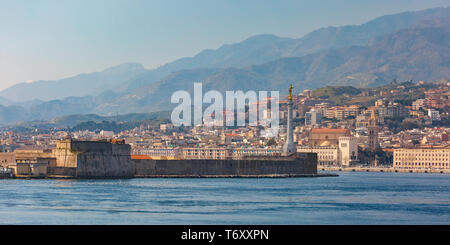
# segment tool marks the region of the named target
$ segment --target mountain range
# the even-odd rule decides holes
[[[138,112],[143,113],[170,109],[170,95],[177,90],[192,91],[194,82],[202,82],[205,90],[283,90],[292,82],[297,91],[312,89],[329,85],[348,85],[360,87],[376,86],[387,83],[393,79],[402,80],[435,80],[448,79],[450,75],[450,52],[448,44],[450,40],[450,7],[413,12],[408,12],[381,17],[361,25],[323,28],[312,32],[299,39],[278,37],[273,35],[260,35],[251,37],[239,43],[226,45],[214,50],[205,50],[193,57],[183,58],[151,70],[145,69],[141,64],[129,63],[109,68],[103,71],[54,81],[40,81],[18,84],[0,92],[0,123],[10,123],[20,121],[49,119],[66,115],[95,113],[101,115],[112,115]]]

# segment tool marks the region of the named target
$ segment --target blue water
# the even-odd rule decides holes
[[[22,180],[16,179],[0,180],[0,224],[450,224],[450,175],[436,174],[340,172],[338,177],[316,178],[254,179],[140,179],[118,180]]]

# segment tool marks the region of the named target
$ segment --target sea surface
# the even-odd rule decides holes
[[[38,180],[4,179],[0,180],[0,224],[170,224],[446,224],[450,224],[450,175],[439,174],[352,172],[339,172],[339,177],[263,179],[138,179],[116,180]]]

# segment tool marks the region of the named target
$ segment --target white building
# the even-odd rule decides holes
[[[337,146],[328,145],[314,146],[305,146],[297,148],[297,152],[308,152],[317,153],[318,161],[318,166],[350,166],[354,162],[358,160],[358,151],[356,139],[353,137],[339,137],[339,142]]]
[[[431,109],[428,109],[428,115],[432,121],[440,120],[440,118],[439,111]]]
[[[345,166],[349,166],[352,162],[357,160],[358,158],[358,148],[356,139],[353,137],[339,137],[339,151],[340,153],[339,158],[340,156],[339,161],[340,165]]]
[[[306,113],[305,116],[305,124],[306,126],[319,125],[321,124],[321,120],[322,118],[321,113],[313,109],[311,111]]]
[[[412,168],[410,169],[418,168],[422,168],[428,169],[432,168],[439,169],[450,169],[450,148],[446,148],[434,149],[409,149],[403,148],[394,150],[394,156],[393,163],[394,167],[399,168]]]
[[[182,149],[178,148],[145,148],[143,149],[138,149],[134,150],[133,154],[138,155],[146,155],[152,157],[167,157],[174,158],[176,157],[181,158],[183,153],[182,154]]]
[[[101,136],[104,137],[109,138],[114,136],[114,132],[112,131],[106,131],[102,130],[100,133]]]
[[[339,161],[339,150],[337,147],[329,146],[317,146],[309,147],[311,146],[307,146],[305,147],[297,147],[297,152],[308,153],[317,153],[318,165],[319,166],[337,166]]]
[[[173,124],[160,124],[160,130],[163,132],[165,132],[173,129],[174,128]]]

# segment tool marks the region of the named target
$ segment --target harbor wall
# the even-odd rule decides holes
[[[284,176],[292,176],[313,175],[317,175],[317,154],[313,153],[297,153],[295,157],[275,158],[267,157],[232,160],[227,159],[219,160],[196,159],[188,160],[164,160],[142,159],[132,159],[135,169],[135,176],[138,177],[217,177],[225,176],[232,177]]]

